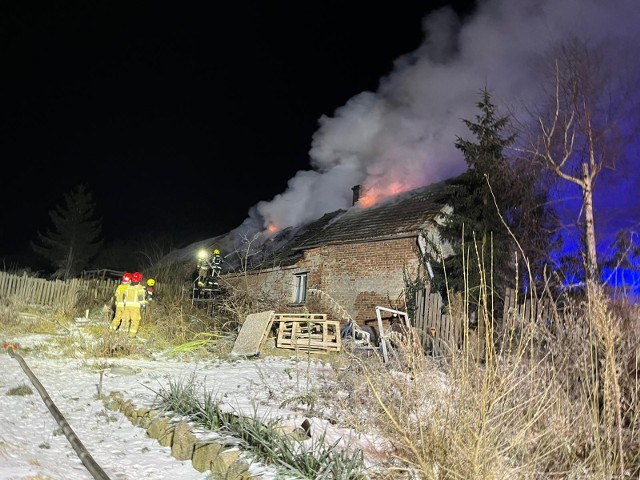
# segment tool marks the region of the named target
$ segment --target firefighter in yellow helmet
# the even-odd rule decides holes
[[[150,303],[153,299],[156,282],[154,278],[148,278],[146,282],[146,288],[145,286],[146,295],[146,299],[147,303]]]
[[[217,286],[221,274],[222,268],[222,263],[225,261],[221,255],[220,250],[216,248],[213,252],[213,257],[211,262],[212,266],[212,277],[213,275],[215,285]]]
[[[208,288],[217,287],[222,267],[222,263],[224,260],[218,248],[215,248],[210,255],[207,250],[203,249],[198,252],[198,262],[197,266],[198,270],[198,276],[195,283],[198,288]]]
[[[131,283],[132,279],[131,273],[127,272],[122,275],[121,283],[116,289],[114,296],[115,304],[115,314],[111,324],[111,329],[116,331],[120,328],[122,321],[124,313],[125,303],[125,294],[126,290]]]
[[[154,291],[156,283],[155,279],[150,278],[146,280],[144,287],[145,293],[145,304],[141,306],[141,313],[142,319],[146,322],[150,318],[151,312],[151,306],[154,294]]]
[[[141,285],[142,275],[139,271],[132,274],[132,280],[125,293],[125,306],[123,320],[126,327],[130,320],[129,333],[129,337],[134,338],[136,337],[140,325],[141,317],[141,310],[146,304],[146,294],[144,286]]]

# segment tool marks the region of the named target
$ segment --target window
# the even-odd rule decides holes
[[[304,304],[306,300],[307,284],[307,273],[301,273],[295,275],[295,279],[294,294],[293,300],[294,304]]]

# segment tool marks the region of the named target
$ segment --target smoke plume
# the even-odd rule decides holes
[[[454,146],[457,137],[471,138],[461,119],[475,119],[480,91],[486,87],[503,115],[507,110],[517,112],[518,106],[531,105],[540,91],[541,79],[539,65],[546,51],[570,38],[588,39],[589,45],[607,47],[607,69],[620,74],[634,70],[628,59],[640,59],[640,6],[637,0],[480,0],[475,11],[462,22],[449,7],[436,11],[423,18],[424,41],[414,50],[397,59],[391,72],[381,79],[377,91],[359,93],[330,115],[321,117],[309,151],[311,170],[299,172],[289,180],[287,189],[270,200],[260,202],[251,209],[249,216],[239,228],[244,231],[261,231],[296,226],[317,218],[325,213],[350,206],[352,197],[351,187],[359,183],[363,190],[381,198],[402,191],[440,181],[462,172],[465,168],[463,157]],[[639,180],[637,170],[622,162],[616,172],[599,184],[595,208],[603,213],[608,205],[615,215],[631,215],[630,219],[618,217],[618,223],[637,225]],[[636,192],[633,205],[621,201],[625,192]]]

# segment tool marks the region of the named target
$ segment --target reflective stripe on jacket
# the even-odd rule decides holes
[[[125,305],[125,296],[127,288],[131,285],[128,284],[121,284],[116,288],[115,295],[115,302],[117,307],[124,307]]]
[[[125,293],[125,300],[126,306],[135,306],[139,307],[146,304],[145,298],[146,294],[144,287],[140,284],[133,285],[129,285]]]

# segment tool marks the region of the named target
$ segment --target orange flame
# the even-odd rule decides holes
[[[411,189],[412,187],[407,183],[399,181],[394,181],[381,187],[379,186],[366,188],[364,193],[360,198],[357,204],[363,208],[368,208],[378,203],[383,200],[394,196]]]
[[[267,232],[271,234],[277,233],[279,229],[278,228],[275,224],[272,223],[267,226]]]
[[[374,195],[370,194],[365,194],[359,199],[358,203],[361,207],[366,208],[370,207],[377,203],[378,199],[379,198]]]

